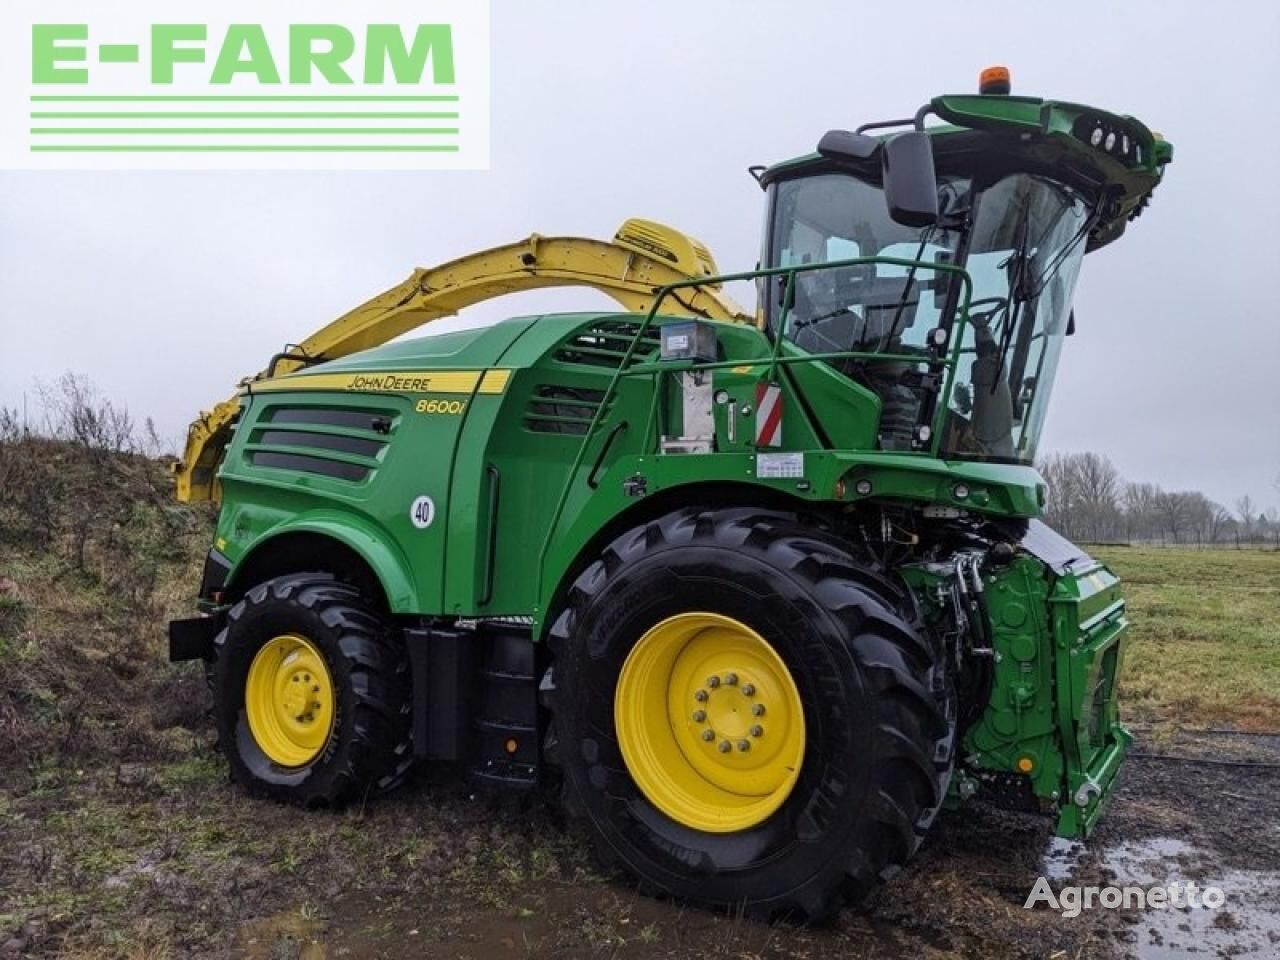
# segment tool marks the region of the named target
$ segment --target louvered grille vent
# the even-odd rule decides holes
[[[535,432],[579,436],[585,435],[605,395],[603,390],[553,385],[541,385],[536,387],[527,406],[524,422],[527,429]]]
[[[639,329],[639,323],[634,321],[602,321],[565,342],[555,353],[555,357],[559,362],[602,368],[615,369],[620,366],[627,350]],[[644,333],[632,359],[638,362],[657,349],[659,344],[659,331],[652,327]]]
[[[312,406],[278,406],[267,410],[255,424],[245,451],[247,462],[253,466],[309,474],[356,483],[371,479],[379,465],[397,421],[396,411],[368,408],[331,408]]]

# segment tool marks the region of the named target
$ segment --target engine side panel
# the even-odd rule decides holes
[[[1056,811],[1059,835],[1082,838],[1092,829],[1110,796],[1116,775],[1131,738],[1119,721],[1116,697],[1128,625],[1119,582],[1111,571],[1041,525],[1060,542],[1045,552],[1049,561],[1032,554],[1027,543],[1006,565],[988,564],[983,569],[980,607],[991,649],[971,651],[970,657],[988,658],[989,692],[984,709],[964,733],[964,768],[957,780],[961,794],[982,790],[1001,800],[1020,797],[1046,811]],[[1032,538],[1031,546],[1044,546],[1047,538]]]

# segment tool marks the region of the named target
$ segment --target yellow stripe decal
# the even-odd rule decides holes
[[[485,372],[479,385],[478,392],[482,394],[501,394],[505,391],[512,371],[505,369],[492,369]]]
[[[452,370],[448,371],[427,370],[423,371],[296,374],[249,384],[251,393],[267,392],[324,390],[328,391],[415,394],[437,393],[470,394],[477,392],[487,394],[500,394],[504,392],[510,377],[510,370]]]

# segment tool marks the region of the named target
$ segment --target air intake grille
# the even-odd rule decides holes
[[[1100,747],[1105,744],[1113,717],[1112,709],[1119,649],[1118,645],[1113,645],[1103,653],[1092,697],[1089,727],[1089,735],[1092,742]]]
[[[555,359],[563,363],[610,369],[615,369],[620,366],[627,350],[641,325],[634,321],[605,321],[598,323],[562,344],[555,354]],[[638,361],[657,350],[659,343],[659,331],[652,327],[645,333],[637,347],[633,360]]]
[[[253,466],[315,475],[355,483],[368,480],[376,471],[398,420],[395,410],[368,408],[335,408],[312,406],[276,406],[265,411],[255,424],[245,450],[247,462]]]
[[[604,391],[592,389],[551,385],[541,385],[536,387],[527,406],[524,421],[525,427],[533,432],[579,436],[585,435],[604,397]]]

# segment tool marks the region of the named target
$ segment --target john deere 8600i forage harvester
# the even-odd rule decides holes
[[[1173,149],[1138,120],[1075,104],[1011,96],[1000,70],[985,73],[982,94],[938,96],[909,119],[826,133],[816,154],[754,171],[768,204],[761,268],[720,277],[704,246],[650,221],[628,221],[611,243],[540,236],[423,271],[287,350],[193,427],[177,479],[182,499],[221,499],[221,513],[199,590],[203,616],[171,624],[172,659],[204,659],[213,682],[220,739],[235,778],[255,794],[329,806],[398,784],[415,763],[512,791],[554,786],[594,835],[598,849],[656,892],[764,916],[821,917],[893,874],[913,854],[942,806],[978,795],[1056,816],[1059,835],[1082,838],[1101,815],[1129,742],[1114,700],[1127,623],[1117,577],[1038,521],[1047,491],[1033,464],[1085,254],[1117,239],[1147,204]],[[393,337],[474,302],[517,289],[585,283],[614,296],[627,312],[520,317],[482,329],[387,344]],[[723,282],[753,278],[760,304],[752,317],[727,298]]]

